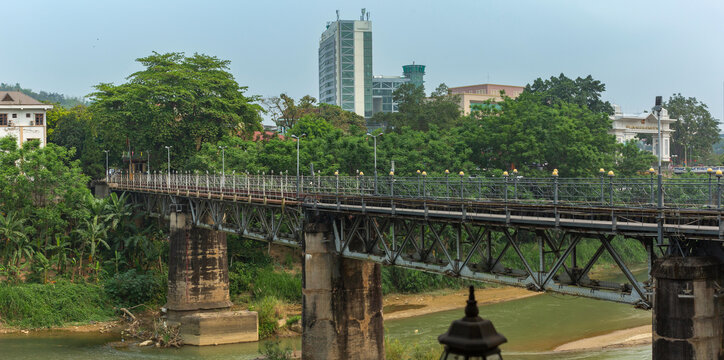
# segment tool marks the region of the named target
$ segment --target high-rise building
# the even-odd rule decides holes
[[[412,65],[403,65],[403,77],[410,79],[409,82],[417,86],[423,86],[424,82],[423,78],[425,74],[425,65],[421,65],[413,63]]]
[[[337,20],[328,24],[326,29],[321,36],[319,46],[319,102],[341,106],[344,110],[351,111],[367,118],[372,117],[372,36],[371,21],[369,21],[369,13],[362,9],[360,20],[340,20],[337,13]]]
[[[379,75],[374,77],[372,81],[373,114],[380,112],[398,112],[398,105],[393,99],[393,92],[399,88],[403,84],[410,83],[417,86],[423,86],[424,82],[423,78],[425,73],[425,65],[416,65],[413,61],[413,65],[403,65],[403,76],[383,76]]]

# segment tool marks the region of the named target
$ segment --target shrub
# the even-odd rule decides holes
[[[277,321],[280,317],[280,314],[278,310],[279,305],[279,300],[269,296],[251,304],[249,308],[250,311],[257,311],[259,324],[259,338],[265,338],[269,337],[275,333],[277,329]]]
[[[57,326],[61,326],[68,323],[94,321],[104,321],[113,318],[113,312],[110,308],[109,300],[101,287],[89,284],[74,284],[62,279],[54,284],[22,284],[16,285],[0,284],[0,318],[8,325],[23,328],[39,328]]]
[[[291,348],[287,347],[282,349],[278,341],[269,341],[264,343],[261,353],[267,360],[283,360],[292,359],[292,352]]]
[[[300,273],[291,274],[283,271],[275,271],[270,267],[259,270],[254,281],[252,292],[255,298],[262,298],[272,296],[278,299],[282,299],[291,302],[300,302],[302,298],[301,277]]]
[[[383,294],[396,293],[418,293],[447,288],[457,289],[466,287],[472,284],[478,287],[484,287],[483,283],[470,281],[451,277],[441,274],[433,274],[411,269],[392,267],[383,267],[382,272],[382,288]]]
[[[146,273],[137,273],[134,268],[125,272],[116,274],[105,282],[105,290],[108,295],[115,305],[122,307],[128,307],[148,302],[153,299],[157,299],[159,294],[162,293],[161,285],[162,281],[161,277],[152,272]]]

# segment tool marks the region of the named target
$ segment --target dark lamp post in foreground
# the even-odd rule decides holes
[[[474,288],[470,285],[470,293],[465,310],[465,317],[459,320],[454,320],[448,331],[438,337],[438,340],[445,348],[439,360],[487,360],[502,359],[500,352],[499,346],[508,340],[496,331],[491,321],[478,316],[478,310],[477,303],[474,296]]]

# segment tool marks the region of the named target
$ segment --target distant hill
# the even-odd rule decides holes
[[[39,101],[59,104],[64,107],[68,108],[87,103],[84,99],[76,97],[69,97],[65,95],[57,93],[42,91],[37,93],[29,89],[22,88],[18,82],[14,85],[4,83],[0,83],[0,91],[19,91]]]

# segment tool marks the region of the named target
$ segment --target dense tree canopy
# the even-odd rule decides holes
[[[594,80],[590,74],[584,78],[579,77],[574,80],[567,77],[563,73],[556,77],[552,77],[548,80],[536,79],[532,84],[528,84],[525,89],[526,92],[541,94],[539,98],[542,103],[548,105],[553,105],[563,103],[573,103],[582,107],[586,107],[595,113],[603,112],[609,115],[613,114],[613,108],[609,102],[601,100],[601,93],[605,91],[605,84],[598,80]]]
[[[295,100],[286,94],[283,93],[276,97],[267,98],[263,101],[267,112],[276,125],[285,131],[294,127],[300,119],[308,115],[312,115],[320,117],[324,119],[331,124],[347,133],[354,128],[360,129],[365,127],[365,119],[353,112],[345,111],[339,106],[322,103],[317,105],[317,99],[309,95],[305,95],[295,105]]]
[[[259,112],[262,108],[254,102],[258,99],[245,96],[246,87],[240,86],[228,71],[229,61],[201,54],[186,56],[181,53],[153,54],[138,60],[145,68],[130,75],[127,82],[121,85],[101,84],[96,86],[97,91],[91,95],[92,105],[90,106],[104,142],[116,156],[129,147],[137,151],[162,149],[166,145],[172,145],[174,154],[172,161],[180,165],[206,142],[215,143],[224,136],[249,133],[261,129]]]
[[[459,107],[460,100],[458,96],[448,94],[446,85],[442,84],[427,98],[423,87],[408,83],[402,85],[393,92],[393,99],[398,105],[399,113],[378,113],[372,118],[373,122],[384,124],[397,129],[408,127],[414,130],[427,131],[432,128],[441,129],[448,129],[459,123],[461,113]]]
[[[713,118],[708,109],[706,104],[699,102],[696,98],[692,97],[687,98],[679,94],[673,94],[664,105],[668,112],[670,118],[679,119],[671,125],[673,131],[671,143],[671,153],[676,155],[681,159],[697,157],[705,157],[711,153],[713,146],[719,139],[719,121]]]

